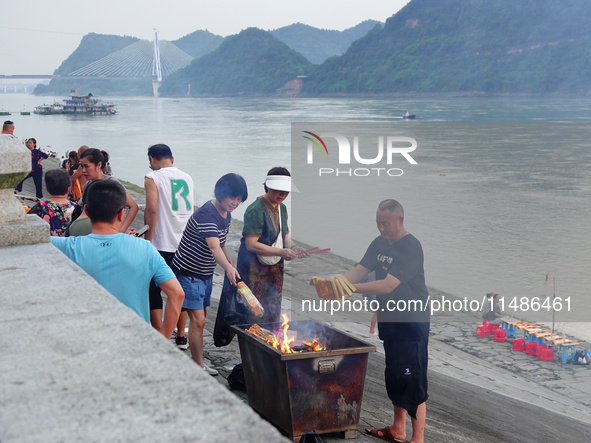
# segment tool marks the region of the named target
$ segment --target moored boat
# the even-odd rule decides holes
[[[63,112],[65,114],[79,114],[106,115],[115,114],[116,112],[115,104],[108,102],[104,102],[94,97],[92,92],[85,96],[76,95],[76,90],[70,90],[70,99],[64,99]]]
[[[63,112],[63,108],[61,104],[57,102],[52,103],[54,104],[46,104],[40,105],[36,107],[35,108],[33,112],[36,114],[43,115],[47,115],[62,114]]]

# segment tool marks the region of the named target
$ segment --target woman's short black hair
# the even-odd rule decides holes
[[[215,184],[214,193],[216,199],[220,202],[225,198],[230,197],[241,197],[241,201],[244,202],[248,197],[247,185],[243,177],[235,173],[228,173],[220,178]]]

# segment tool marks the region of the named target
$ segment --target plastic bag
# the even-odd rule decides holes
[[[241,363],[235,366],[232,371],[227,378],[227,381],[231,389],[238,390],[246,392],[246,386],[244,376],[243,367]]]
[[[217,348],[229,345],[235,336],[235,332],[231,329],[231,325],[238,324],[243,324],[247,323],[247,314],[249,309],[245,304],[244,299],[238,294],[236,286],[232,285],[226,276],[224,279],[224,283],[221,295],[215,322],[213,334],[214,344]]]
[[[588,365],[590,364],[588,355],[585,352],[581,351],[577,351],[573,359],[573,364],[578,365]]]

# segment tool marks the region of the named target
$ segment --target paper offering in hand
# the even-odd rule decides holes
[[[310,284],[315,287],[318,297],[322,299],[342,299],[351,296],[355,291],[354,285],[349,282],[348,279],[341,274],[339,274],[329,279],[325,279],[317,277],[312,277]]]
[[[316,247],[303,251],[309,255],[312,254],[326,253],[331,252],[331,249],[329,248],[321,249],[317,247]]]

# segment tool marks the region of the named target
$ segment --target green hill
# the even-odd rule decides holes
[[[215,51],[195,60],[188,66],[165,79],[159,91],[164,95],[187,95],[187,84],[191,85],[190,95],[230,95],[253,94],[272,94],[299,75],[305,74],[312,64],[302,55],[291,49],[268,32],[253,28],[249,28],[236,35],[229,36]]]
[[[381,27],[382,23],[372,20],[368,20],[361,23],[356,26],[343,31],[320,29],[299,23],[294,24],[271,31],[271,33],[288,46],[302,54],[311,62],[315,64],[319,64],[325,61],[329,57],[341,55],[348,49],[352,42],[364,36],[372,29],[377,26]]]
[[[54,71],[54,75],[66,75],[72,72],[128,46],[138,41],[137,37],[106,35],[91,33],[84,36],[76,50]],[[142,94],[151,92],[151,85],[148,81],[145,85],[138,85],[138,82],[127,82],[119,80],[80,80],[70,79],[64,80],[52,79],[48,85],[39,84],[35,89],[34,94],[45,94],[66,95],[72,89],[77,89],[81,94],[90,91],[96,94],[106,94],[124,90]]]
[[[189,83],[191,95],[217,95],[262,94],[315,95],[429,93],[476,94],[518,94],[587,93],[591,90],[591,2],[586,0],[413,0],[381,26],[378,22],[367,21],[345,31],[322,30],[298,23],[269,32],[251,28],[224,39],[206,31],[197,31],[174,41],[175,45],[196,59],[188,66],[165,78],[160,90],[163,95],[187,95]],[[99,94],[151,95],[151,80],[51,80],[49,86],[39,85],[34,93],[66,94],[71,89]],[[54,73],[67,74],[136,42],[137,38],[89,34]]]
[[[314,70],[304,86],[304,92],[308,94],[365,94],[423,92],[433,93],[450,92],[519,93],[571,93],[591,90],[591,3],[587,0],[413,0],[387,21],[382,30],[374,30],[353,44],[343,56],[331,58]]]
[[[83,37],[79,46],[60,66],[53,74],[66,75],[106,56],[140,40],[136,37],[108,35],[90,33]]]
[[[206,30],[198,30],[179,39],[172,42],[175,45],[196,59],[217,49],[224,39],[223,37],[213,34]]]

